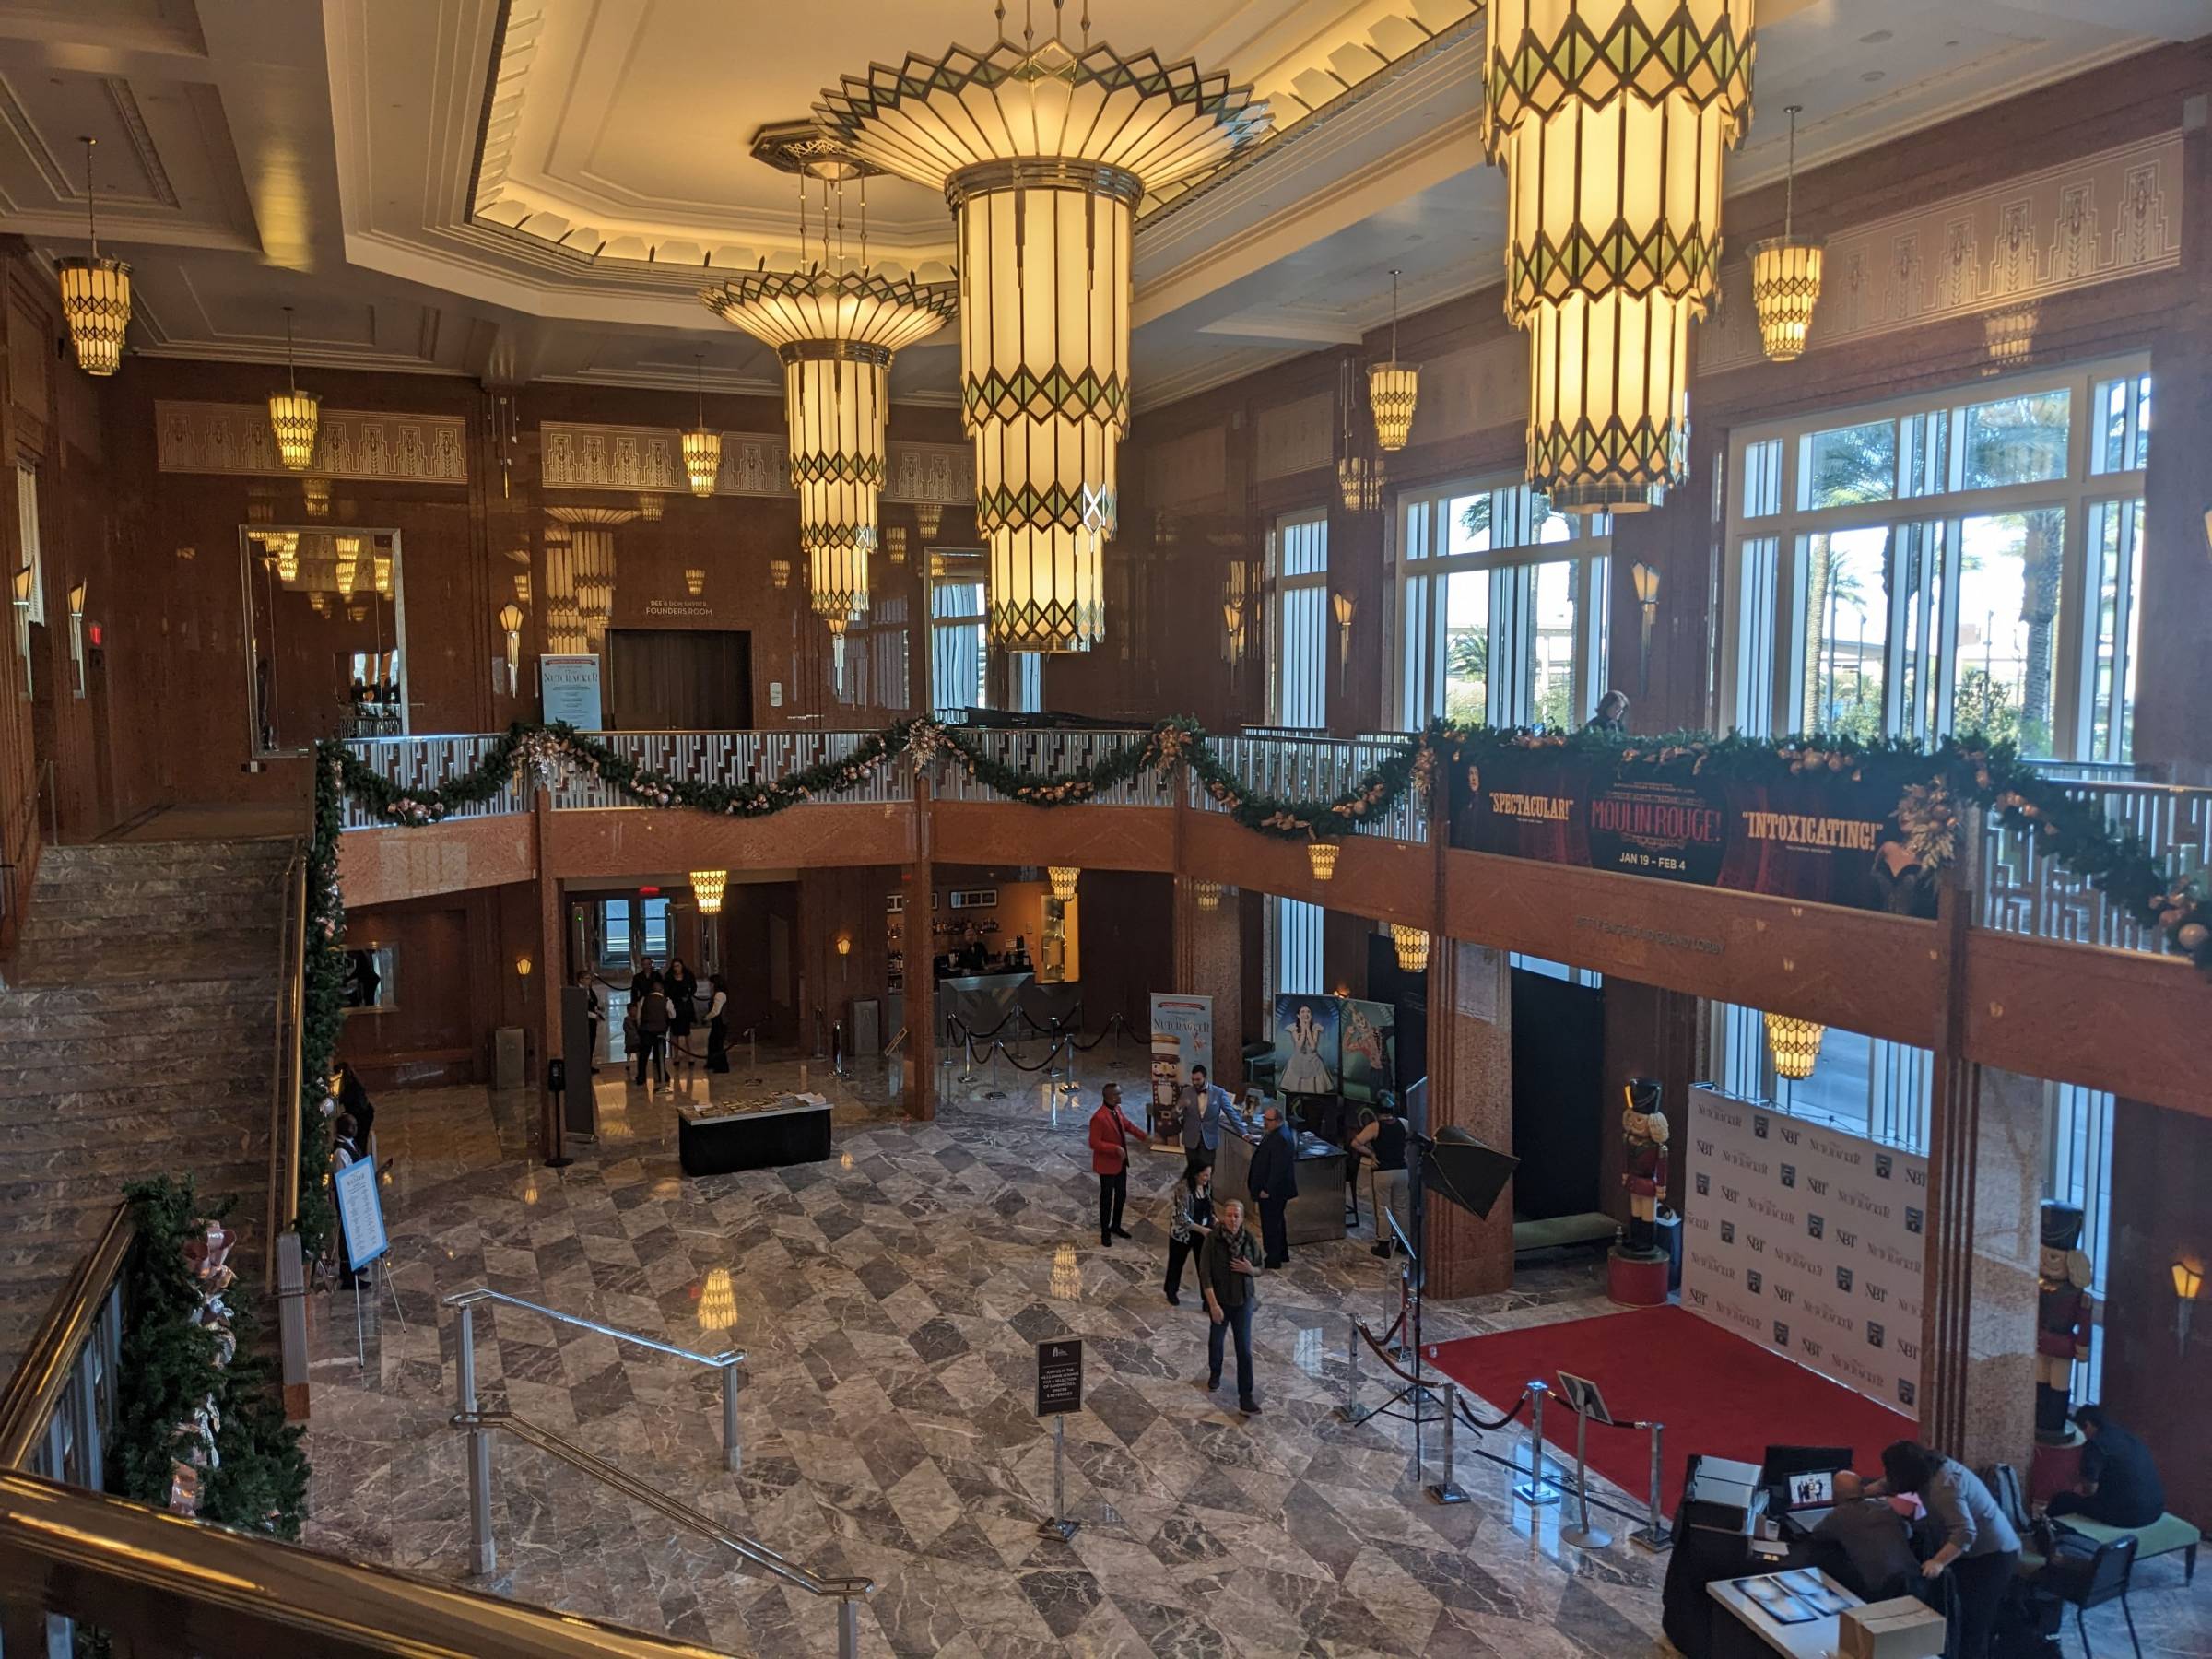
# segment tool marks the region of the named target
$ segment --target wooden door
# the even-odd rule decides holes
[[[752,726],[749,635],[744,631],[675,629],[611,629],[607,636],[607,721],[611,729],[637,731],[739,730]]]

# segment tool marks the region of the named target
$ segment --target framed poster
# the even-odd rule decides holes
[[[1391,1004],[1347,998],[1340,1004],[1340,1092],[1347,1100],[1372,1103],[1382,1091],[1395,1088],[1395,1007]]]
[[[1340,1008],[1336,997],[1315,995],[1277,995],[1274,1004],[1274,1038],[1278,1089],[1286,1095],[1331,1095],[1338,1092],[1340,1074]]]
[[[583,732],[603,730],[600,659],[594,653],[544,654],[539,659],[542,715],[547,724],[565,724]]]
[[[390,1251],[381,1205],[381,1196],[374,1162],[360,1157],[335,1172],[334,1190],[349,1269],[357,1272]]]

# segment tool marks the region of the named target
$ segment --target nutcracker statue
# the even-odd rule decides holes
[[[2079,1206],[2048,1200],[2041,1205],[2036,1366],[2036,1434],[2040,1443],[2061,1445],[2068,1443],[2071,1371],[2076,1362],[2088,1359],[2094,1313],[2092,1263],[2079,1247],[2085,1216]]]
[[[1622,1124],[1627,1148],[1627,1167],[1621,1181],[1630,1193],[1630,1220],[1625,1253],[1646,1259],[1661,1257],[1655,1222],[1657,1207],[1668,1192],[1669,1160],[1667,1119],[1661,1109],[1662,1085],[1654,1078],[1637,1076],[1625,1086],[1626,1105]]]

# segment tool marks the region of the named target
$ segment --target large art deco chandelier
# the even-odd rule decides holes
[[[873,274],[867,268],[864,218],[857,265],[844,257],[842,187],[879,170],[806,123],[765,129],[754,143],[754,155],[799,176],[803,243],[807,183],[818,180],[823,192],[821,259],[797,273],[758,270],[700,294],[709,310],[777,350],[784,370],[790,477],[800,500],[801,547],[807,556],[812,606],[831,630],[841,673],[844,629],[869,606],[869,560],[878,542],[878,497],[886,477],[889,368],[896,352],[937,332],[958,309],[956,285]]]
[[[1087,10],[1079,45],[1063,41],[1058,0],[1053,35],[1040,44],[1027,27],[1020,44],[1004,37],[982,53],[955,46],[935,60],[911,54],[899,68],[878,64],[826,93],[818,110],[829,132],[877,169],[944,192],[956,215],[960,292],[963,420],[976,445],[979,528],[990,549],[988,622],[992,642],[1014,652],[1087,652],[1102,638],[1105,605],[1101,548],[1117,530],[1117,448],[1129,421],[1130,250],[1135,210],[1143,194],[1213,169],[1267,131],[1268,112],[1222,75],[1206,76],[1189,60],[1165,65],[1150,51],[1127,56],[1089,40]]]
[[[1785,211],[1783,235],[1755,243],[1750,250],[1753,302],[1759,318],[1763,353],[1771,361],[1794,361],[1806,348],[1810,321],[1822,287],[1824,242],[1796,236],[1794,226],[1794,159],[1798,106],[1790,104],[1788,169],[1785,184]]]
[[[1687,473],[1688,326],[1711,302],[1720,251],[1722,150],[1738,141],[1750,116],[1753,0],[1491,0],[1486,49],[1485,150],[1507,173],[1510,198],[1506,314],[1530,333],[1532,398],[1528,432],[1528,477],[1559,512],[1625,511],[1653,506]]]

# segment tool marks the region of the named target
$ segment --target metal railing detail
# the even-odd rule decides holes
[[[767,783],[809,767],[845,759],[876,733],[795,730],[767,731],[629,733],[594,734],[594,737],[635,764],[683,781],[705,784]],[[912,799],[911,767],[902,759],[877,769],[853,788],[818,797],[830,804],[896,804]],[[635,806],[627,796],[594,780],[572,776],[553,793],[555,809],[604,809]]]
[[[477,1305],[487,1302],[513,1307],[559,1324],[591,1331],[619,1342],[720,1371],[722,1379],[724,1461],[725,1469],[735,1473],[740,1466],[737,1397],[739,1371],[747,1356],[735,1348],[709,1355],[683,1348],[660,1340],[479,1286],[445,1296],[441,1304],[458,1310],[459,1410],[472,1416],[478,1410],[474,1380],[474,1312]],[[478,1448],[484,1458],[488,1450]]]
[[[1401,751],[1402,741],[1271,735],[1209,738],[1209,747],[1218,762],[1249,790],[1310,800],[1327,800],[1350,790],[1363,776]],[[1428,840],[1427,804],[1408,789],[1387,811],[1359,823],[1355,833],[1423,843]],[[1193,806],[1214,812],[1227,811],[1193,778],[1191,798]]]
[[[369,768],[399,785],[428,790],[473,771],[501,739],[487,734],[348,741],[348,752]],[[491,817],[529,812],[529,794],[510,782],[496,794],[483,802],[460,806],[448,816],[454,819]],[[343,828],[348,830],[384,827],[386,821],[347,796],[343,805]]]
[[[865,1577],[821,1575],[756,1541],[728,1530],[719,1523],[599,1458],[549,1430],[507,1412],[468,1410],[454,1414],[453,1424],[469,1434],[473,1453],[480,1446],[488,1459],[489,1434],[502,1430],[558,1459],[614,1491],[665,1517],[691,1534],[721,1546],[775,1577],[818,1596],[838,1601],[839,1659],[857,1659],[859,1652],[859,1612],[862,1602],[874,1592],[874,1583]],[[488,1536],[490,1512],[482,1511],[482,1524]],[[492,1571],[488,1551],[478,1573]]]
[[[1994,813],[1982,815],[1982,924],[1992,929],[2090,945],[2152,951],[2163,949],[2162,929],[2142,924],[2077,873],[2064,869],[2043,853],[2032,833],[2003,826]],[[2212,790],[2130,782],[2083,782],[2066,783],[2068,794],[2098,804],[2108,819],[2139,836],[2153,858],[2176,861],[2184,873],[2212,865]]]
[[[93,1246],[80,1258],[26,1345],[22,1359],[0,1393],[0,1471],[21,1469],[58,1481],[96,1488],[103,1483],[105,1438],[115,1418],[123,1329],[121,1273],[136,1231],[126,1205],[118,1204]]]
[[[962,740],[1001,764],[1053,777],[1094,766],[1132,744],[1144,742],[1149,728],[1025,729],[967,726],[960,731]],[[1174,803],[1168,775],[1148,771],[1132,781],[1098,793],[1089,805],[1169,806]],[[998,803],[1006,798],[971,776],[956,759],[940,763],[935,776],[938,799]]]
[[[313,1654],[319,1659],[722,1659],[712,1649],[627,1630],[570,1612],[547,1609],[217,1526],[16,1471],[0,1471],[0,1645],[9,1658],[70,1652],[69,1638],[53,1628],[72,1618],[100,1629],[135,1659],[175,1659],[206,1654]]]

